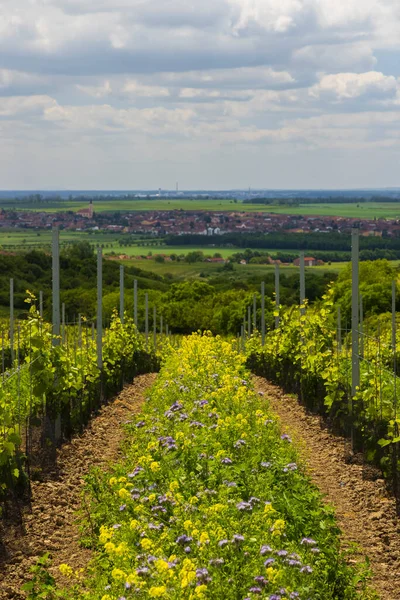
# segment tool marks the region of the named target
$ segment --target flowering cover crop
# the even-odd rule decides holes
[[[252,600],[258,598],[273,600],[344,599],[367,598],[366,592],[355,590],[360,577],[346,565],[339,552],[338,529],[331,509],[323,505],[320,494],[303,473],[289,436],[282,435],[263,398],[254,392],[242,357],[227,343],[209,336],[194,335],[183,340],[182,347],[168,357],[139,420],[129,425],[130,441],[124,460],[110,474],[94,473],[87,479],[91,493],[90,524],[97,553],[85,581],[76,580],[65,597],[96,600],[127,600],[134,598]],[[62,565],[61,572],[74,579],[74,571],[67,565]]]

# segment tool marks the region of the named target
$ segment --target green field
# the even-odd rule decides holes
[[[311,216],[337,216],[368,219],[381,218],[400,218],[400,202],[384,203],[369,202],[357,204],[333,204],[306,204],[298,206],[280,205],[245,204],[229,199],[152,199],[108,200],[96,200],[93,205],[96,212],[114,212],[164,210],[175,210],[180,209],[184,210],[224,211],[264,212]],[[35,211],[56,212],[69,210],[76,211],[87,207],[87,200],[73,201],[65,200],[58,203],[46,203],[42,205],[19,202],[12,204],[0,201],[0,207],[22,209]]]
[[[172,262],[158,263],[154,259],[138,260],[133,259],[121,261],[121,264],[139,267],[140,269],[153,272],[160,275],[165,276],[170,275],[177,279],[191,279],[200,277],[202,274],[209,276],[214,274],[221,273],[221,265],[210,263],[197,263],[191,264],[184,262]],[[242,276],[247,277],[254,275],[273,273],[275,269],[274,265],[266,265],[248,264],[246,265],[234,264],[234,272],[242,278]],[[307,268],[306,271],[319,272],[329,271],[338,273],[346,266],[346,262],[334,263],[333,264]],[[299,268],[291,265],[280,267],[281,274],[290,275],[299,272]]]

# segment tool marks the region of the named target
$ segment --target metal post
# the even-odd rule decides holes
[[[342,339],[341,326],[341,312],[340,305],[337,310],[337,344],[338,352],[342,351],[341,350]]]
[[[265,282],[262,282],[261,285],[261,326],[262,346],[266,345],[265,344],[265,335],[266,331],[265,322]]]
[[[252,307],[248,306],[248,336],[250,337],[252,332],[251,323],[251,308]]]
[[[97,365],[100,370],[102,370],[102,324],[102,269],[102,249],[98,247],[97,254]]]
[[[157,315],[156,306],[154,306],[153,309],[153,340],[154,350],[156,350],[157,342]]]
[[[255,293],[253,296],[253,331],[254,333],[257,329],[257,298]]]
[[[39,312],[40,318],[43,318],[43,291],[40,291],[39,294]]]
[[[392,340],[393,358],[394,380],[394,414],[395,420],[397,417],[397,380],[397,358],[396,354],[397,350],[397,340],[396,307],[396,281],[392,281]]]
[[[66,343],[65,342],[65,328],[66,324],[65,313],[65,303],[62,303],[62,344]]]
[[[163,316],[161,316],[160,319],[160,336],[162,336],[163,332]]]
[[[246,338],[247,327],[246,318],[244,315],[243,320],[243,325],[244,335]]]
[[[10,342],[11,360],[13,364],[14,358],[14,279],[10,279]]]
[[[169,335],[169,327],[167,323],[166,325],[166,335],[167,339]]]
[[[58,346],[60,343],[60,274],[59,247],[59,229],[54,227],[52,235],[52,323],[53,341],[52,339],[53,346]]]
[[[134,323],[137,328],[138,325],[138,283],[136,279],[134,281]]]
[[[120,318],[122,325],[124,322],[124,269],[123,265],[120,265]]]
[[[353,451],[354,447],[353,414],[353,398],[356,394],[360,383],[359,345],[359,332],[358,328],[359,324],[359,229],[353,229],[352,234],[352,383],[351,396],[349,399],[349,410],[351,422],[351,446]]]
[[[301,252],[300,255],[300,305],[302,306],[301,310],[301,314],[304,314],[305,310],[304,308],[304,304],[306,296],[305,289],[305,261],[304,252]]]
[[[146,348],[148,347],[149,327],[149,312],[148,299],[148,295],[146,292],[145,297],[145,334],[146,344]]]
[[[279,266],[276,262],[275,265],[275,307],[277,314],[280,310],[280,275]],[[275,326],[276,330],[279,326],[280,320],[279,314],[275,317]]]
[[[245,348],[245,330],[243,325],[241,325],[241,339],[242,345],[241,343],[242,349],[243,352]]]
[[[359,327],[359,340],[360,348],[359,352],[361,360],[363,357],[364,359],[364,339],[363,320],[364,316],[363,315],[363,298],[361,294],[360,295],[360,311],[359,318],[360,322]]]
[[[80,312],[78,315],[78,343],[79,347],[82,347],[82,320]]]

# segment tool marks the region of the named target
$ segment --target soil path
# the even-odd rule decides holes
[[[358,464],[346,464],[345,459],[345,440],[329,432],[320,417],[309,413],[298,402],[296,398],[285,395],[283,391],[260,377],[254,377],[256,389],[268,397],[272,409],[280,418],[283,430],[290,434],[299,447],[303,457],[307,463],[310,475],[329,503],[335,507],[338,523],[342,531],[343,548],[355,542],[359,547],[358,559],[369,557],[374,575],[372,585],[382,600],[400,600],[400,520],[396,517],[395,501],[387,491],[383,479],[368,480],[363,466]]]
[[[45,552],[50,552],[53,560],[52,572],[57,577],[59,565],[65,562],[75,568],[80,568],[86,565],[91,555],[89,550],[80,547],[76,512],[80,506],[83,478],[93,466],[105,469],[119,458],[124,437],[124,428],[120,426],[140,411],[146,390],[154,381],[157,375],[151,374],[137,377],[133,384],[126,387],[113,402],[103,407],[99,415],[94,418],[81,436],[75,438],[60,449],[57,459],[58,478],[48,481],[32,483],[32,510],[23,514],[23,523],[21,527],[0,531],[0,538],[6,549],[7,559],[0,566],[0,600],[19,600],[26,597],[21,591],[21,585],[28,580],[30,566]]]

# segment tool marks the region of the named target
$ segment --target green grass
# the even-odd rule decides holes
[[[307,204],[296,207],[272,205],[245,204],[228,199],[201,200],[197,199],[133,199],[131,200],[99,200],[94,202],[94,209],[99,212],[147,211],[152,210],[172,210],[181,209],[186,210],[225,211],[264,212],[311,216],[337,216],[368,219],[379,218],[400,218],[400,203],[377,203],[371,202],[356,204]],[[66,200],[58,203],[38,205],[20,202],[12,204],[0,201],[0,207],[15,208],[35,211],[56,212],[68,210],[76,211],[87,207],[87,200],[71,201]]]
[[[134,259],[121,261],[124,265],[136,266],[144,270],[153,272],[159,275],[165,276],[169,274],[178,279],[189,279],[198,278],[201,273],[211,277],[214,274],[221,273],[221,265],[210,263],[197,263],[191,264],[184,262],[172,262],[159,263],[152,259],[139,260]],[[239,276],[250,276],[254,274],[273,273],[275,269],[274,265],[262,265],[248,264],[246,265],[234,264],[234,272]],[[346,266],[347,262],[339,262],[316,267],[307,268],[306,270],[324,272],[339,272]],[[299,272],[299,268],[292,265],[280,267],[281,273],[289,275]]]

